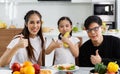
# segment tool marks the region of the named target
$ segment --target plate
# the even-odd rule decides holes
[[[78,66],[75,66],[75,69],[71,70],[63,69],[64,70],[59,70],[58,67],[61,66],[66,66],[71,64],[58,64],[60,65],[56,65],[52,66],[53,71],[54,70],[67,72],[72,72],[80,69],[79,68]]]
[[[43,72],[39,74],[54,74],[58,71],[56,71],[49,69],[39,69],[43,71]]]
[[[12,72],[12,70],[0,70],[0,74],[11,74]]]

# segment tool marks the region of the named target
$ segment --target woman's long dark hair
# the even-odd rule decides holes
[[[41,15],[38,11],[32,10],[30,10],[25,16],[24,18],[25,22],[25,26],[22,31],[21,34],[23,34],[24,38],[28,39],[28,47],[26,47],[27,52],[28,56],[28,57],[31,61],[33,58],[36,62],[37,60],[35,58],[34,51],[33,53],[34,49],[31,44],[30,42],[29,35],[30,37],[30,32],[28,31],[28,27],[26,26],[28,23],[29,19],[31,15],[36,14],[39,16],[41,24],[42,24],[42,20],[41,21],[42,17]],[[42,31],[42,25],[41,25],[40,29],[37,35],[40,37],[41,41],[42,52],[45,52],[44,47],[44,41]]]
[[[64,16],[60,18],[57,23],[58,27],[59,27],[60,22],[63,20],[68,20],[71,25],[72,25],[72,22],[70,18],[65,16]],[[61,32],[58,36],[58,39],[62,40],[61,39]],[[72,36],[72,30],[70,33],[70,36]]]

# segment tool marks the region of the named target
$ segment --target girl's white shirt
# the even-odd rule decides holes
[[[11,68],[11,65],[15,62],[21,63],[21,64],[26,61],[30,61],[27,54],[26,48],[22,48],[18,49],[18,50],[12,58],[10,64],[9,64]],[[41,40],[39,36],[34,37],[36,38],[30,38],[30,42],[32,46],[34,49],[34,53],[36,60],[38,60],[41,50],[42,50],[41,45]],[[7,48],[12,49],[18,42],[20,38],[15,38],[17,39],[13,39],[9,44],[7,47]],[[33,60],[30,62],[35,63],[37,62]]]
[[[70,63],[75,64],[75,58],[72,54],[69,48],[65,48],[63,45],[61,48],[56,48],[55,51],[55,60],[54,64],[56,65],[57,64],[66,64]],[[80,40],[78,38],[74,37],[70,37],[69,39],[73,44],[77,44]],[[57,40],[60,42],[61,42],[61,40]]]

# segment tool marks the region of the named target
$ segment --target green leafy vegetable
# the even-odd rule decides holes
[[[70,67],[69,70],[74,70],[75,69],[75,65],[74,65]]]
[[[64,69],[61,65],[60,67],[59,65],[58,70],[64,70]]]
[[[96,64],[95,67],[95,72],[98,72],[100,74],[105,74],[106,70],[106,66],[102,63],[98,63],[100,64]]]

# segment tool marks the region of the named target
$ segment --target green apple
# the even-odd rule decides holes
[[[76,27],[73,27],[72,31],[74,32],[78,32],[79,31],[78,27],[74,26]]]

